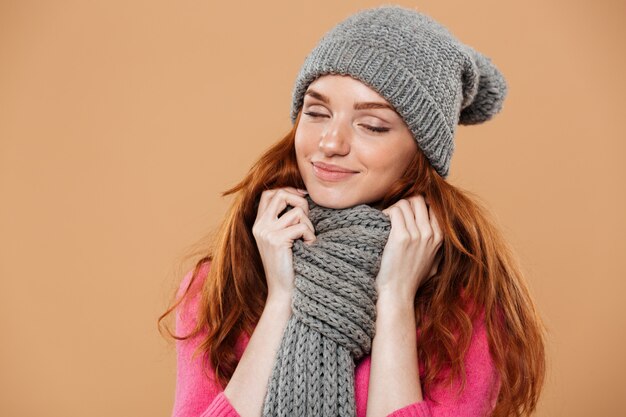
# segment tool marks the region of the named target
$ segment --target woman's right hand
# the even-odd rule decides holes
[[[308,202],[304,197],[305,193],[301,193],[295,187],[284,187],[263,191],[260,198],[256,219],[252,229],[264,267],[268,288],[268,299],[272,296],[285,296],[290,300],[295,286],[295,279],[292,258],[293,254],[292,249],[293,241],[302,237],[305,244],[312,244],[315,240],[314,227],[308,216],[309,211]],[[292,208],[280,217],[278,216],[289,204]]]

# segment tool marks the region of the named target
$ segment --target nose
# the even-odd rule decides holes
[[[338,118],[336,118],[327,125],[327,129],[323,132],[319,142],[319,148],[324,154],[329,155],[339,154],[344,155],[350,152],[350,146],[349,127],[344,126],[344,123]]]

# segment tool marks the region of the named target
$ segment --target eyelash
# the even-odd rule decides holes
[[[362,125],[362,126],[371,131],[378,133],[382,133],[386,132],[390,130],[389,128],[375,127],[374,126]],[[309,116],[312,117],[325,117],[325,115],[322,115],[318,113],[312,112],[305,112],[304,114]]]

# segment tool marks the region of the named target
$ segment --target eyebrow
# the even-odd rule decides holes
[[[360,102],[354,104],[354,110],[380,109],[388,109],[397,112],[391,105],[383,102]],[[321,101],[328,104],[330,103],[330,99],[324,95],[314,90],[310,89],[305,93],[305,96],[308,95]]]

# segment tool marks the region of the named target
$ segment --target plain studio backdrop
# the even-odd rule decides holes
[[[174,398],[176,364],[174,344],[159,335],[155,322],[170,302],[173,289],[192,262],[184,255],[218,225],[232,199],[219,194],[239,181],[258,156],[290,129],[289,112],[292,84],[305,57],[325,31],[358,9],[383,4],[375,1],[258,2],[138,1],[1,1],[0,6],[0,320],[0,415],[9,417],[140,416],[170,416]],[[493,59],[511,86],[502,111],[486,124],[459,127],[449,181],[480,196],[495,216],[519,257],[548,332],[548,374],[537,416],[625,416],[626,286],[625,134],[623,125],[626,69],[624,48],[626,7],[624,1],[440,1],[400,1],[396,4],[416,6],[445,25],[460,39]]]

